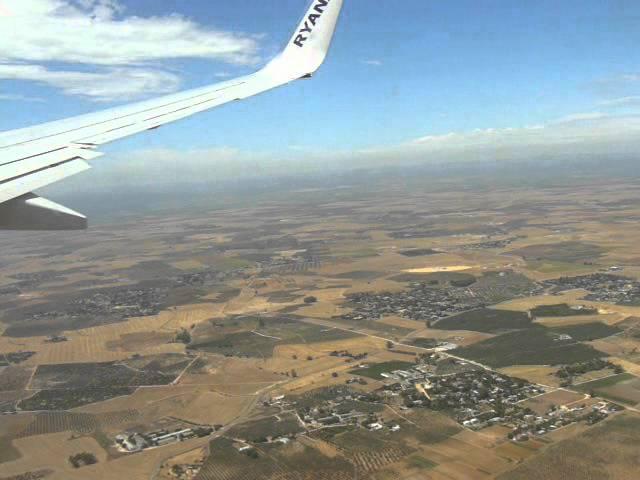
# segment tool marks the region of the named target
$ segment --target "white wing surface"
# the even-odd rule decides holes
[[[319,68],[326,58],[344,0],[313,0],[309,9],[283,52],[256,73],[225,82],[99,112],[21,129],[0,133],[0,229],[49,230],[86,228],[86,217],[77,212],[37,196],[35,190],[91,168],[87,162],[101,156],[98,146],[129,136],[157,128],[161,126],[216,107],[235,100],[241,100],[302,78],[309,78]]]

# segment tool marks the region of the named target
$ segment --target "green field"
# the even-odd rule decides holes
[[[436,339],[432,338],[416,338],[411,340],[411,345],[418,347],[431,349],[437,347],[440,343],[440,341]]]
[[[470,274],[457,272],[434,272],[432,273],[406,273],[397,275],[390,278],[390,280],[401,282],[414,282],[418,281],[434,285],[439,285],[443,286],[449,284],[455,283],[467,285],[470,285],[476,282],[476,277]]]
[[[496,333],[501,331],[527,328],[531,325],[531,321],[527,313],[523,312],[506,310],[498,310],[485,308],[465,312],[439,321],[432,327],[443,330],[469,330],[487,333]]]
[[[640,402],[640,378],[628,373],[624,373],[580,384],[574,387],[578,390],[614,401],[630,405],[634,405]]]
[[[408,458],[408,466],[412,468],[421,469],[430,469],[434,468],[438,466],[438,464],[422,456],[418,455],[414,455]]]
[[[528,261],[542,261],[575,263],[587,261],[591,261],[603,255],[604,249],[597,245],[573,241],[550,244],[546,244],[532,245],[508,252],[508,253],[521,256]]]
[[[252,442],[265,442],[268,437],[276,438],[282,436],[299,433],[303,430],[294,414],[280,414],[279,419],[274,416],[258,420],[247,422],[234,427],[229,431],[229,435],[233,438],[238,438]]]
[[[396,370],[405,370],[414,366],[416,364],[402,361],[390,361],[371,365],[365,368],[360,368],[352,370],[349,373],[378,380],[382,380],[381,373],[389,373]]]
[[[413,249],[404,250],[399,252],[400,254],[409,257],[428,256],[437,254],[442,253],[438,251],[430,248],[426,248],[422,249],[417,248]]]
[[[12,442],[11,438],[7,436],[2,436],[0,439],[0,464],[17,460],[21,458],[21,454],[15,447]]]
[[[569,316],[592,315],[598,313],[597,309],[589,308],[575,309],[565,303],[561,304],[535,306],[532,310],[531,308],[531,314],[535,317],[560,317]]]
[[[286,318],[244,318],[234,319],[229,319],[219,322],[219,326],[203,333],[197,332],[188,348],[192,350],[198,350],[230,356],[266,358],[271,357],[275,346],[279,345],[323,342],[341,340],[355,337],[359,334],[343,330],[324,327]]]
[[[104,401],[122,396],[130,395],[135,392],[135,387],[108,387],[104,388],[88,387],[76,387],[78,388],[64,389],[41,390],[30,397],[22,400],[18,403],[18,407],[24,411],[62,411],[71,409],[85,405]]]
[[[569,364],[587,361],[595,358],[606,357],[606,354],[586,345],[572,341],[561,341],[557,339],[557,335],[548,329],[540,327],[535,327],[526,330],[508,333],[465,347],[456,349],[451,352],[456,355],[483,363],[495,368],[517,365],[550,365]]]
[[[616,327],[607,325],[601,322],[591,322],[593,323],[571,325],[560,327],[549,328],[550,331],[557,334],[565,334],[570,335],[575,341],[591,341],[596,339],[605,338],[621,332],[621,330]]]

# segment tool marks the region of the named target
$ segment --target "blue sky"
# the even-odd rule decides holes
[[[347,0],[329,60],[314,79],[224,107],[107,148],[111,153],[163,149],[200,151],[225,147],[249,154],[290,155],[292,151],[360,151],[364,149],[390,149],[428,136],[463,135],[467,132],[523,128],[586,121],[593,130],[595,121],[634,119],[640,108],[640,2],[633,0],[539,0],[535,1],[479,0]],[[187,18],[201,32],[233,32],[252,46],[246,52],[250,59],[215,58],[216,54],[191,58],[187,47],[179,58],[162,58],[161,54],[134,66],[168,74],[172,90],[211,84],[221,76],[248,73],[267,61],[288,39],[308,0],[165,1],[143,0],[0,0],[0,25],[12,18],[1,14],[23,2],[68,4],[76,8],[84,2],[86,14],[95,14],[98,7],[106,23],[126,22],[135,17],[159,19],[176,14]],[[2,75],[2,64],[37,64],[51,71],[100,72],[119,66],[116,60],[109,65],[92,64],[91,58],[76,62],[63,58],[6,58],[0,46],[0,106],[0,131],[99,109],[121,102],[79,96],[67,90],[62,80],[43,85],[30,76]],[[173,46],[168,40],[161,47],[170,57]],[[81,43],[82,32],[68,32]]]

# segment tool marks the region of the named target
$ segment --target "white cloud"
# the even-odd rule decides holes
[[[125,9],[118,0],[5,0],[0,21],[2,36],[0,43],[0,79],[38,81],[31,73],[37,70],[45,75],[39,82],[59,88],[65,93],[103,100],[131,98],[142,92],[149,93],[166,92],[179,86],[178,76],[162,70],[162,62],[171,59],[207,59],[237,65],[255,64],[259,59],[259,48],[256,36],[206,28],[178,14],[146,18],[124,15]],[[132,82],[130,86],[122,84]]]
[[[380,60],[375,59],[372,59],[368,60],[363,60],[362,63],[366,65],[372,66],[379,67],[383,65],[383,62]]]
[[[32,102],[42,102],[46,101],[43,98],[27,96],[19,94],[0,94],[0,101],[9,101]]]
[[[591,158],[596,155],[606,155],[611,157],[633,153],[640,145],[640,116],[613,117],[593,114],[575,114],[547,124],[520,128],[488,129],[424,137],[409,143],[403,150],[410,157],[421,156],[426,159],[450,161],[466,161],[483,160],[512,161],[545,158],[550,160]]]
[[[115,155],[107,161],[96,161],[90,183],[80,177],[56,188],[66,191],[84,191],[88,189],[109,188],[114,185],[133,189],[142,186],[167,186],[183,183],[216,183],[232,179],[334,171],[395,165],[444,164],[466,162],[573,161],[596,159],[610,160],[635,158],[640,150],[640,116],[626,116],[576,119],[570,122],[556,123],[516,128],[491,128],[424,136],[393,146],[355,150],[326,151],[297,145],[289,145],[276,154],[247,151],[234,148],[221,148],[193,150],[154,149]]]
[[[173,91],[180,85],[180,79],[174,74],[159,70],[130,67],[110,68],[95,72],[63,71],[54,71],[38,65],[6,65],[0,64],[0,78],[30,81],[60,89],[65,94],[88,98],[95,101],[128,100],[149,92],[164,93]]]
[[[614,108],[633,107],[640,106],[640,95],[636,96],[627,96],[625,97],[612,99],[600,102],[599,105],[606,108]]]
[[[258,46],[255,38],[230,32],[207,29],[186,18],[176,15],[144,18],[133,16],[117,18],[124,8],[115,0],[11,0],[7,5],[12,12],[11,16],[0,19],[0,31],[4,32],[0,46],[0,60],[4,62],[26,61],[33,62],[60,62],[96,65],[136,65],[171,58],[196,58],[213,59],[236,64],[251,64],[257,60]]]
[[[568,123],[581,122],[593,120],[599,120],[607,117],[608,114],[600,112],[588,112],[584,113],[577,113],[568,115],[560,118],[552,122],[556,124]]]

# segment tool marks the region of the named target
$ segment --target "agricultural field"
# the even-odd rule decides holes
[[[588,382],[582,383],[576,386],[580,391],[591,394],[591,393],[604,398],[627,405],[635,405],[640,403],[640,378],[628,373],[613,375],[600,379]]]
[[[469,330],[487,333],[498,333],[503,331],[516,330],[527,328],[531,326],[531,321],[530,316],[523,312],[482,308],[483,309],[473,310],[449,317],[439,321],[432,325],[434,328],[448,330]]]
[[[241,425],[234,427],[227,434],[233,438],[240,439],[253,443],[262,443],[266,442],[267,437],[277,438],[283,436],[296,435],[304,430],[299,423],[295,415],[291,414],[285,414],[254,421],[250,421]]]
[[[353,374],[378,380],[382,379],[381,373],[390,373],[396,370],[401,370],[410,368],[416,364],[404,361],[390,361],[386,362],[369,365],[363,368],[359,368],[349,371]]]
[[[591,315],[599,313],[597,309],[588,307],[574,308],[565,303],[561,304],[547,305],[538,305],[530,310],[532,316],[537,317],[561,317],[574,316]]]
[[[542,327],[537,327],[526,330],[503,334],[493,338],[465,347],[459,348],[453,351],[454,354],[497,368],[519,365],[547,365],[570,364],[608,356],[586,344],[578,343],[572,339],[564,339],[554,332]]]
[[[357,334],[334,328],[320,326],[285,317],[270,318],[256,317],[230,319],[223,321],[212,321],[206,327],[197,330],[189,347],[190,350],[212,353],[226,356],[243,357],[268,358],[272,356],[274,348],[287,344],[312,343],[319,343],[343,340],[355,337]]]
[[[43,472],[45,480],[176,479],[172,465],[203,464],[194,478],[220,480],[423,480],[550,478],[555,470],[567,478],[629,478],[640,393],[640,309],[632,303],[640,273],[638,187],[635,183],[584,180],[568,185],[477,184],[477,178],[462,184],[431,177],[399,181],[380,181],[375,191],[353,179],[335,188],[302,188],[286,198],[279,192],[247,193],[229,205],[224,197],[190,211],[137,216],[135,221],[97,224],[82,236],[43,231],[41,240],[15,232],[5,239],[0,260],[0,411],[12,413],[0,416],[0,479],[25,480],[28,472]],[[520,404],[542,414],[553,405],[596,405],[605,399],[629,408],[592,426],[584,422],[520,442],[508,441],[509,427],[495,423],[477,432],[421,404],[406,406],[404,377],[386,379],[381,374],[414,367],[419,361],[430,375],[445,376],[483,368],[474,361],[508,376],[547,386],[547,392]],[[189,440],[127,455],[114,449],[114,435],[175,425],[217,425],[213,437]],[[557,375],[561,369],[602,358],[608,367],[572,376],[570,385]],[[320,401],[322,409],[348,419],[342,425],[303,423]],[[95,455],[99,463],[74,470],[67,458],[85,452]],[[591,452],[581,469],[579,451]],[[377,431],[366,419],[376,419],[383,427]],[[347,415],[359,411],[355,424]]]
[[[86,364],[80,364],[42,365],[37,368],[31,383],[31,388],[47,390],[57,389],[90,388],[129,387],[170,384],[193,360],[183,355],[170,355],[134,358],[120,362],[113,362]]]
[[[521,256],[525,260],[556,262],[577,263],[588,261],[593,261],[601,256],[606,252],[603,248],[595,244],[572,241],[564,242],[534,245],[529,246],[510,251],[509,254]]]
[[[529,408],[539,415],[546,413],[553,406],[558,407],[566,405],[587,403],[588,400],[585,395],[565,390],[556,390],[549,393],[529,399],[521,403],[521,406],[525,408]]]
[[[70,389],[63,388],[48,390],[50,389],[39,390],[33,395],[21,400],[17,404],[17,410],[24,411],[63,411],[73,409],[85,405],[104,401],[123,396],[131,395],[136,389],[132,387],[85,387],[83,386]]]
[[[637,472],[637,446],[640,439],[640,416],[630,413],[625,413],[608,420],[577,436],[557,443],[517,467],[512,471],[499,476],[498,480],[550,480],[560,478],[570,479],[605,478],[613,480],[626,480],[634,477]]]
[[[21,390],[26,387],[33,373],[33,369],[29,368],[14,366],[10,366],[6,367],[0,367],[0,392],[8,392]]]
[[[263,478],[269,480],[275,480],[281,478],[300,478],[304,480],[310,480],[314,479],[325,480],[333,479],[340,480],[348,480],[353,478],[355,468],[341,457],[328,457],[321,450],[297,441],[289,445],[275,446],[270,445],[258,447],[252,450],[254,454],[250,455],[239,451],[232,441],[225,438],[213,440],[209,447],[210,454],[196,478],[198,480],[225,480],[231,478],[236,478],[240,480],[250,480],[256,478]]]
[[[557,335],[567,335],[577,341],[591,341],[612,336],[621,332],[621,330],[614,326],[610,326],[600,322],[592,322],[573,325],[568,325],[560,327],[555,327],[549,328],[549,331]]]

